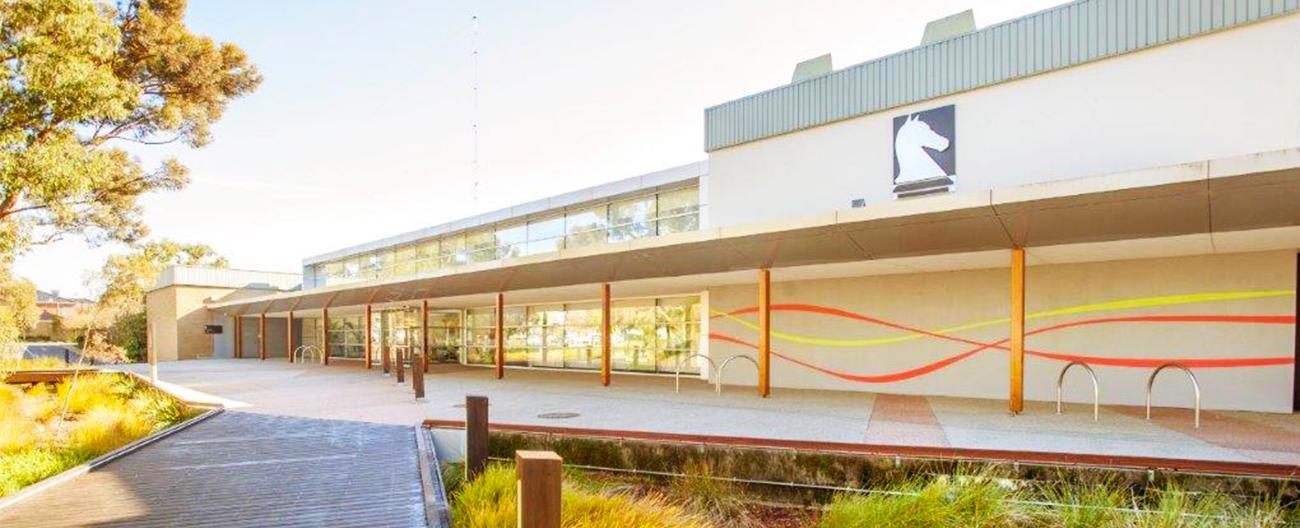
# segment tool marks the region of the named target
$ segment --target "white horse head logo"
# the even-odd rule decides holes
[[[919,115],[913,114],[908,116],[896,134],[894,148],[899,170],[894,184],[900,184],[947,176],[944,170],[925,150],[927,148],[942,152],[949,148],[950,141],[932,130],[929,124],[919,119]]]

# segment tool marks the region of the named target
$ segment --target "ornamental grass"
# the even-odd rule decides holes
[[[56,384],[34,384],[24,388],[17,385],[0,384],[0,497],[12,494],[22,488],[92,459],[187,418],[187,411],[167,395],[124,375],[87,373],[68,378]]]

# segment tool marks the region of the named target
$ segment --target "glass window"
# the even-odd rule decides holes
[[[495,231],[495,237],[497,249],[497,258],[508,258],[522,256],[526,253],[527,238],[527,225],[523,223],[513,225],[499,228]]]
[[[430,359],[434,361],[464,361],[463,352],[464,331],[461,311],[457,310],[430,311],[428,320],[430,348]]]
[[[699,202],[698,187],[688,187],[671,191],[660,193],[658,197],[658,235],[699,230],[698,217]]]
[[[606,241],[607,213],[607,207],[602,205],[597,207],[568,213],[565,218],[565,247],[570,248],[581,247]]]
[[[468,262],[474,263],[491,261],[496,259],[497,245],[496,235],[491,228],[476,230],[466,234],[465,243],[468,254]]]
[[[397,248],[393,253],[393,264],[390,276],[396,278],[400,278],[413,277],[416,273],[416,261],[417,245],[405,245]]]
[[[344,263],[341,261],[334,261],[332,262],[327,262],[324,266],[324,273],[327,278],[339,278],[344,276],[346,272],[344,268]]]
[[[530,353],[528,341],[527,308],[521,306],[505,308],[504,330],[505,336],[505,364],[510,365],[527,366]]]
[[[351,278],[359,277],[361,274],[361,261],[360,257],[354,257],[344,262],[344,272],[343,276]]]
[[[563,305],[543,305],[530,307],[528,311],[528,334],[529,366],[564,367],[564,333],[565,309]]]
[[[439,246],[438,253],[438,257],[439,267],[452,267],[462,265],[468,262],[468,251],[466,245],[466,235],[456,235],[441,238],[438,242]]]
[[[528,237],[527,254],[532,255],[557,251],[563,247],[565,231],[565,217],[561,215],[528,222],[527,231]]]
[[[600,367],[600,335],[601,313],[599,303],[567,304],[565,311],[564,327],[563,364],[566,368],[596,369]]]
[[[466,357],[466,363],[475,364],[495,364],[495,308],[489,307],[487,308],[477,308],[468,310],[466,315],[468,326]]]
[[[364,335],[361,315],[353,315],[349,316],[330,316],[329,341],[329,352],[331,357],[358,359],[364,358]]]
[[[655,197],[651,195],[611,203],[609,207],[609,216],[608,241],[613,242],[630,240],[655,235],[655,227],[652,219],[656,213]]]
[[[655,301],[651,300],[616,301],[611,307],[611,359],[613,368],[621,370],[644,371],[656,371],[656,357]]]
[[[661,299],[657,301],[655,318],[657,351],[656,360],[659,372],[674,372],[679,359],[685,358],[698,351],[699,326],[698,299],[694,297]],[[699,373],[698,367],[693,360],[682,364],[682,372]]]
[[[415,270],[418,275],[425,275],[431,273],[439,268],[439,242],[436,240],[429,241],[420,243],[415,246]]]

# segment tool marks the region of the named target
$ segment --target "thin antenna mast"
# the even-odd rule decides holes
[[[477,14],[471,16],[472,28],[472,84],[473,96],[472,119],[473,143],[473,154],[471,166],[473,183],[473,210],[477,212],[479,195],[479,177],[478,173],[479,153],[478,137],[479,127],[479,106],[478,45],[479,24]]]

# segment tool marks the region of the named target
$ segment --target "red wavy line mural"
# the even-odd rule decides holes
[[[937,361],[902,371],[877,375],[862,375],[838,371],[772,351],[773,356],[837,378],[864,383],[890,383],[922,376],[950,366],[985,350],[994,349],[1007,351],[1008,338],[992,342],[983,342],[912,327],[835,308],[804,304],[774,304],[771,310],[815,313],[858,320],[939,339],[973,345],[971,349]],[[1288,365],[1296,361],[1290,356],[1231,358],[1122,358],[1068,354],[1026,348],[1026,355],[1060,362],[1081,361],[1095,365],[1137,368],[1152,368],[1171,361],[1177,361],[1191,368],[1233,368]],[[1108,323],[1190,323],[1283,324],[1295,324],[1296,318],[1291,315],[1194,315],[1176,314],[1095,318],[1068,322],[1027,330],[1026,336],[1035,335],[1068,328]],[[709,339],[727,342],[757,350],[756,344],[728,335],[714,332],[709,334]],[[756,306],[731,312],[732,315],[756,312]]]

